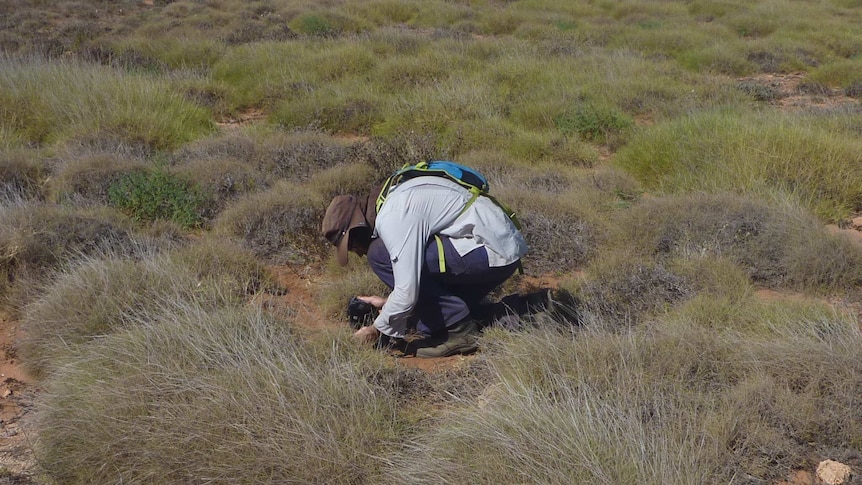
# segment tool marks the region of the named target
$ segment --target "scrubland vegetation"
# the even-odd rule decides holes
[[[846,227],[862,210],[862,30],[862,3],[856,0],[520,1],[83,0],[72,2],[13,0],[0,4],[0,292],[3,311],[21,323],[16,355],[38,381],[35,483],[612,483],[616,484],[773,483],[829,457],[862,469],[862,331],[862,245],[825,226]],[[428,374],[352,342],[341,312],[348,295],[382,291],[361,260],[337,269],[318,228],[327,203],[336,193],[364,194],[402,164],[443,157],[471,165],[489,176],[493,193],[518,212],[532,251],[523,263],[528,275],[554,277],[569,296],[566,311],[544,316],[522,331],[487,330],[479,354],[448,370]],[[272,268],[300,267],[319,281],[316,306],[334,324],[310,333],[294,311],[260,304],[261,296],[284,294]],[[802,80],[789,91],[781,81],[792,76]],[[504,291],[527,283],[518,276]]]

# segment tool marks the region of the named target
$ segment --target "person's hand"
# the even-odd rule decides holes
[[[357,298],[379,309],[386,303],[387,300],[388,299],[380,296],[357,296]]]
[[[366,344],[375,342],[378,338],[380,333],[373,325],[368,325],[370,326],[365,326],[356,331],[353,336],[356,341],[362,344]]]

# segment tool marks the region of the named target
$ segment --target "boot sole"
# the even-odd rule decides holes
[[[441,353],[433,352],[434,353],[427,352],[423,352],[431,349],[427,348],[423,348],[417,349],[416,354],[417,357],[429,358],[438,357],[446,357],[458,354],[465,354],[473,352],[477,350],[478,346],[474,344],[463,343],[447,349]]]

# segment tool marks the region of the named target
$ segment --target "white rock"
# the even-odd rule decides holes
[[[850,467],[837,461],[829,460],[825,460],[820,463],[817,468],[816,471],[817,478],[827,485],[841,485],[847,482],[850,478],[852,473]]]

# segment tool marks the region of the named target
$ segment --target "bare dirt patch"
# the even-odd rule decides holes
[[[738,85],[743,89],[748,91],[758,99],[772,104],[783,111],[832,111],[836,110],[857,108],[861,105],[859,100],[848,95],[841,89],[833,88],[817,83],[811,82],[804,73],[793,73],[785,74],[767,73],[737,79]]]
[[[235,116],[228,116],[216,122],[217,126],[223,130],[229,130],[238,128],[242,126],[261,121],[266,120],[267,114],[262,109],[252,108],[239,113]]]
[[[19,364],[15,351],[15,343],[19,330],[19,323],[4,313],[0,313],[0,484],[33,484],[32,478],[36,465],[35,457],[31,445],[32,437],[33,399],[37,390],[32,379]]]

